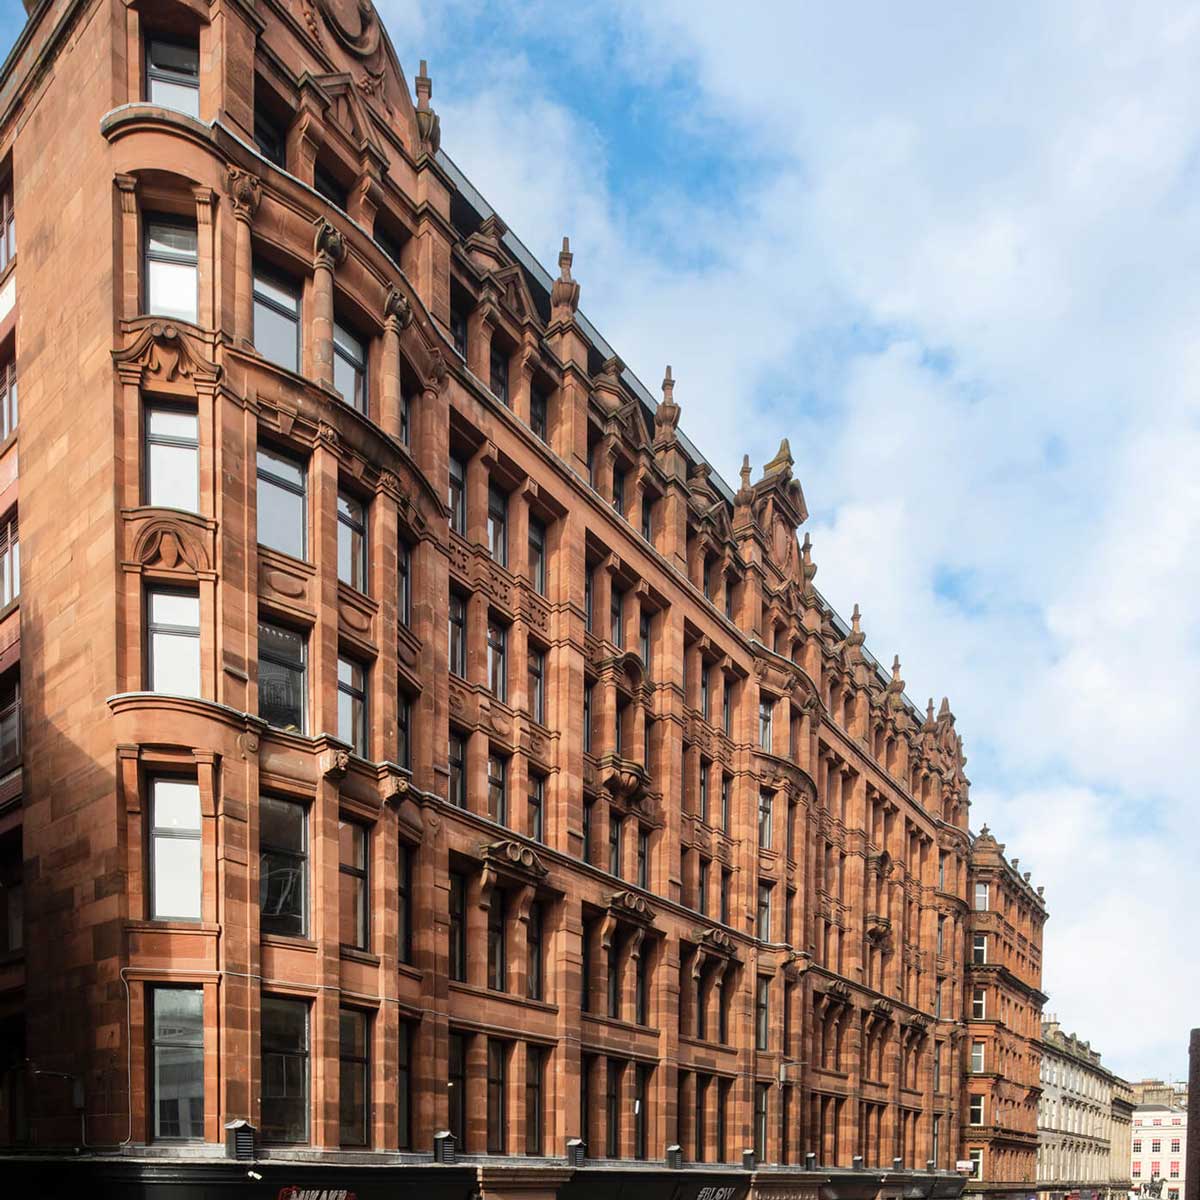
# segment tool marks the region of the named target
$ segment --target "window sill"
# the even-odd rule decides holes
[[[221,925],[217,923],[207,924],[201,921],[191,921],[180,919],[134,919],[126,922],[125,929],[136,932],[163,932],[199,935],[215,935],[221,933]]]
[[[378,955],[352,947],[341,945],[339,949],[339,955],[342,960],[357,962],[371,966],[379,966],[381,961]]]
[[[519,1004],[523,1007],[551,1014],[557,1014],[559,1010],[557,1005],[520,996],[516,993],[481,987],[461,981],[449,981],[449,990],[467,996],[497,999]]]
[[[316,954],[319,948],[317,941],[301,936],[262,932],[260,936],[260,945],[305,952]]]

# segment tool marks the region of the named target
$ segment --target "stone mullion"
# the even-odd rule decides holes
[[[196,187],[192,189],[196,208],[198,288],[197,323],[205,331],[211,330],[215,323],[215,299],[218,294],[217,277],[218,261],[214,242],[215,232],[213,217],[217,199],[216,193],[209,187]]]
[[[483,1154],[487,1148],[487,1037],[480,1032],[468,1038],[466,1053],[466,1082],[465,1129],[468,1153]]]
[[[336,672],[338,649],[337,504],[339,478],[339,463],[334,449],[324,438],[318,442],[309,462],[310,510],[310,534],[308,552],[315,569],[314,587],[317,593],[316,621],[309,639],[308,654],[309,691],[312,698],[312,709],[307,731],[312,735],[323,731],[336,734],[338,730]]]
[[[399,882],[399,843],[396,812],[393,806],[385,805],[373,829],[370,845],[370,916],[372,925],[370,947],[379,956],[378,981],[380,1004],[371,1021],[369,1040],[371,1051],[368,1078],[371,1097],[369,1145],[385,1149],[395,1149],[398,1134],[395,1081],[399,1055],[399,1034],[400,1016],[396,1001],[398,997],[399,927],[397,897]]]
[[[120,307],[120,315],[127,320],[136,317],[141,309],[142,275],[142,257],[138,184],[138,177],[119,173],[114,179],[120,200],[121,220],[121,249],[122,261]]]
[[[310,1036],[312,1144],[319,1147],[336,1147],[339,1143],[339,1124],[336,1098],[338,1094],[339,1024],[338,1003],[341,970],[339,910],[340,906],[338,825],[340,798],[336,782],[325,776],[318,784],[316,797],[310,809],[310,867],[313,887],[310,905],[311,936],[318,946],[315,983],[319,986],[310,1009]]]
[[[377,601],[374,629],[378,652],[368,680],[369,700],[368,754],[375,761],[398,761],[398,687],[399,669],[396,631],[398,627],[397,588],[396,584],[399,528],[396,500],[391,491],[391,477],[387,476],[377,489],[368,522],[368,547],[369,595]]]

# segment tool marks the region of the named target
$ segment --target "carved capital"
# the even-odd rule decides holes
[[[314,266],[333,270],[345,260],[347,249],[343,234],[329,222],[323,218],[319,218],[315,221],[314,250]]]
[[[258,177],[234,166],[230,166],[227,171],[226,184],[229,197],[235,218],[247,222],[252,222],[261,201],[261,183]]]
[[[391,288],[385,300],[384,309],[385,321],[394,321],[397,331],[403,330],[412,322],[413,316],[411,303],[405,295],[397,288]]]

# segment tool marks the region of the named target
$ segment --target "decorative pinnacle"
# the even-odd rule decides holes
[[[934,702],[931,696],[928,701],[927,710],[927,720],[930,724],[934,722],[935,715]]]
[[[562,249],[559,256],[560,275],[553,285],[551,293],[551,306],[555,313],[554,320],[569,319],[569,314],[575,312],[578,306],[580,295],[580,285],[572,279],[571,270],[573,259],[568,236],[562,238]]]
[[[432,92],[432,82],[427,72],[427,60],[420,60],[419,72],[415,79],[415,82],[419,111],[428,111]]]
[[[573,261],[573,255],[570,250],[569,237],[564,235],[562,241],[562,247],[558,260],[560,268],[560,279],[566,282],[571,282],[571,268]]]
[[[981,827],[980,834],[981,837],[985,837],[990,836],[990,831],[989,827],[986,823]]]
[[[749,489],[751,480],[751,468],[749,455],[745,454],[743,458],[743,462],[740,473],[741,484],[743,489]]]
[[[662,383],[662,391],[665,402],[673,402],[673,397],[674,381],[671,366],[668,364],[665,369],[665,374]]]
[[[852,613],[851,621],[853,632],[857,633],[861,632],[861,616],[859,604],[855,603]]]
[[[898,654],[893,657],[892,674],[893,680],[900,680],[901,663]]]
[[[948,697],[944,696],[939,711],[939,717],[948,717],[952,715],[951,712]]]
[[[806,531],[802,544],[802,551],[807,556],[811,556],[811,546],[812,546],[810,534]]]

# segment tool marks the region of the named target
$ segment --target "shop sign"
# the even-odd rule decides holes
[[[350,1190],[338,1188],[305,1188],[294,1186],[284,1186],[278,1193],[277,1200],[357,1200],[356,1194]]]

